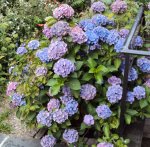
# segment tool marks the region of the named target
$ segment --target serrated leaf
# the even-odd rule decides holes
[[[135,110],[129,109],[128,110],[127,108],[126,113],[132,116],[136,115],[137,114],[139,113]]]
[[[119,59],[115,59],[114,64],[115,68],[118,69],[119,68],[121,64],[121,60]]]
[[[87,73],[83,75],[82,80],[84,81],[88,81],[93,78],[92,74],[88,73]]]
[[[80,90],[81,87],[80,82],[78,79],[72,79],[67,83],[69,87],[73,90]]]
[[[146,99],[143,99],[139,101],[140,107],[142,109],[146,107],[147,105],[148,107],[148,103]]]
[[[58,83],[57,79],[52,79],[48,80],[48,81],[46,85],[49,86],[53,86],[57,84],[58,84]]]
[[[77,71],[80,70],[81,66],[82,68],[83,62],[84,61],[77,61],[76,64],[76,69]]]
[[[51,96],[54,96],[58,94],[60,90],[60,85],[58,84],[56,85],[55,85],[51,87],[50,86],[49,92]]]
[[[97,64],[95,60],[91,58],[90,58],[86,61],[88,62],[88,66],[91,68],[97,67],[96,66]]]

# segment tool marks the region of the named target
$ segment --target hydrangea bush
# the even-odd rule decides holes
[[[27,123],[30,127],[47,128],[47,135],[42,138],[41,143],[42,147],[53,147],[58,142],[63,142],[70,146],[76,146],[85,147],[84,137],[89,137],[88,133],[99,142],[93,144],[93,147],[110,146],[123,147],[127,147],[127,141],[117,135],[114,131],[119,128],[120,105],[123,91],[122,84],[124,65],[124,56],[120,53],[131,28],[133,20],[137,13],[138,7],[137,3],[135,2],[117,0],[110,5],[106,3],[98,2],[93,3],[89,12],[85,12],[82,17],[76,16],[72,7],[66,4],[61,5],[53,11],[53,16],[46,17],[46,22],[43,29],[43,37],[37,39],[27,40],[23,50],[17,49],[16,55],[16,59],[12,64],[10,81],[7,88],[7,93],[14,107],[17,107],[17,116]],[[139,58],[131,68],[128,80],[130,85],[128,90],[127,101],[127,111],[125,115],[126,123],[129,124],[137,117],[145,117],[150,114],[147,110],[150,101],[148,97],[147,83],[143,85],[143,78],[138,78],[148,71],[149,58]],[[134,47],[141,47],[143,40],[139,37],[133,41]],[[125,18],[120,21],[119,17]],[[130,11],[134,5],[135,9]]]

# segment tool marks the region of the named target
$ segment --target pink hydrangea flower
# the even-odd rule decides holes
[[[15,91],[17,87],[18,83],[19,82],[9,82],[7,86],[6,95],[8,96],[12,95],[10,94]]]

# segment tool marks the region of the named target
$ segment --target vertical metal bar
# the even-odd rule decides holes
[[[124,71],[123,86],[123,93],[120,108],[121,106],[120,120],[119,133],[121,137],[123,134],[124,129],[125,125],[125,121],[124,116],[126,109],[126,100],[128,88],[128,77],[129,71],[130,65],[129,67],[130,63],[130,56],[129,54],[125,54],[125,67]]]

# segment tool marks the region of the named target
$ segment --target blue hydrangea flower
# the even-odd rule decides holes
[[[134,46],[137,47],[142,47],[143,45],[143,41],[142,37],[138,36],[137,36],[134,41]]]
[[[73,97],[69,95],[65,95],[60,97],[62,103],[66,105],[70,100],[73,100]]]
[[[99,117],[103,119],[107,119],[108,118],[112,115],[112,111],[110,109],[107,105],[103,104],[104,105],[101,105],[96,108],[96,112],[98,116]]]
[[[28,44],[28,48],[32,50],[36,49],[40,46],[40,42],[37,40],[31,40]]]
[[[69,114],[67,115],[71,116],[78,112],[78,102],[74,100],[71,100],[67,102],[66,104],[65,111]]]
[[[84,19],[85,20],[81,20],[79,23],[79,25],[84,31],[93,30],[95,26],[92,22],[91,19]]]
[[[146,73],[150,73],[150,60],[146,58],[142,57],[144,58],[139,58],[137,61],[137,65],[140,69],[142,72]]]
[[[44,63],[46,63],[50,61],[48,57],[48,48],[44,48],[42,49],[37,51],[36,53],[36,57],[37,57]]]
[[[130,91],[127,93],[127,100],[125,100],[131,104],[134,102],[135,98],[134,97],[134,93]]]
[[[66,142],[71,144],[77,142],[79,137],[77,130],[71,129],[66,129],[63,134],[63,138]]]
[[[18,93],[14,93],[11,97],[12,100],[11,100],[14,107],[21,106],[26,104],[25,101],[24,99],[23,101],[24,96]]]
[[[122,50],[126,39],[124,38],[120,38],[116,44],[115,43],[114,49],[117,53],[120,52],[122,51],[120,50]]]
[[[138,74],[135,68],[132,67],[129,72],[128,79],[128,81],[133,81],[137,79],[138,78]]]
[[[108,88],[106,95],[109,102],[113,104],[113,103],[117,103],[120,99],[121,101],[123,89],[120,85],[113,85],[109,87]]]
[[[22,55],[26,53],[27,53],[27,49],[24,47],[21,47],[17,48],[17,49],[16,53],[20,55]]]
[[[55,138],[51,135],[47,135],[45,136],[41,139],[40,143],[42,147],[54,147],[56,143],[56,138]]]
[[[134,88],[133,91],[135,97],[139,100],[140,100],[146,97],[146,95],[145,88],[141,86],[138,86]]]
[[[89,126],[94,125],[94,117],[91,115],[85,115],[84,118],[83,122],[87,125]]]
[[[101,14],[97,14],[93,16],[92,19],[91,19],[93,23],[97,26],[103,26],[107,25],[108,19],[107,17]]]
[[[52,114],[47,111],[46,111],[43,110],[39,112],[37,116],[37,122],[42,125],[50,127],[52,124]]]

